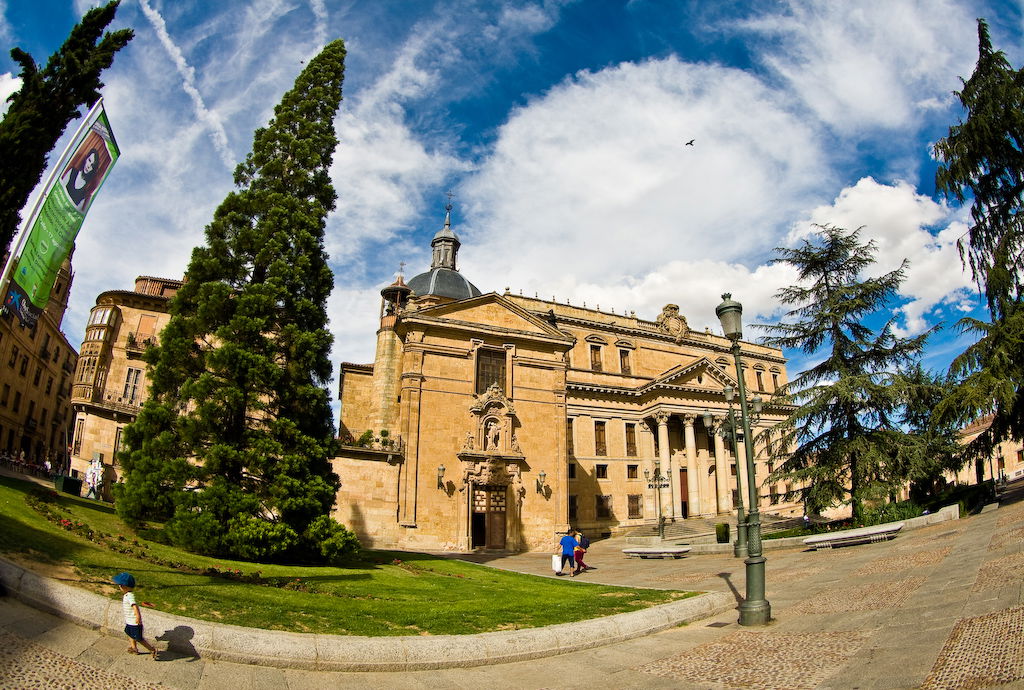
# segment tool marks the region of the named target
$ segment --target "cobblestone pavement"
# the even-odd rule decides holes
[[[463,669],[393,673],[316,672],[242,665],[162,651],[159,660],[126,654],[124,641],[47,615],[0,596],[0,688],[185,688],[243,690],[262,688],[560,688],[951,688],[1024,687],[1024,502],[1012,493],[977,516],[899,534],[893,541],[816,552],[796,550],[767,551],[767,593],[774,619],[767,627],[743,628],[736,623],[736,611],[634,640],[540,660]],[[743,562],[726,554],[692,556],[676,560],[640,560],[623,558],[620,539],[595,542],[586,560],[597,568],[570,582],[579,587],[590,581],[610,584],[732,592],[740,602],[745,587]],[[472,558],[492,566],[551,577],[548,554]]]

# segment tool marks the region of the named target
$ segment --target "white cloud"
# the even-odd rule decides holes
[[[868,127],[895,128],[917,125],[922,112],[942,106],[939,96],[949,100],[951,91],[959,86],[956,76],[969,74],[976,58],[976,17],[967,3],[950,0],[872,0],[868,2],[811,2],[788,0],[782,12],[765,13],[740,25],[743,29],[777,42],[759,46],[762,61],[785,81],[793,91],[824,122],[847,134]]]
[[[771,295],[779,288],[766,279],[773,272],[743,267],[760,264],[791,217],[813,204],[819,187],[829,181],[818,133],[789,113],[776,95],[746,73],[717,66],[686,64],[671,58],[582,73],[517,111],[501,129],[493,153],[465,185],[470,211],[462,271],[484,291],[504,289],[490,282],[499,279],[516,289],[618,307],[652,319],[666,302],[679,303],[692,323],[715,324],[713,309],[728,288],[750,306],[750,315],[770,313]]]
[[[866,273],[876,275],[897,269],[905,258],[909,261],[904,281],[898,293],[909,301],[898,309],[905,321],[898,329],[898,336],[921,333],[936,322],[932,309],[944,304],[963,305],[971,301],[972,284],[969,273],[962,266],[956,244],[968,227],[948,207],[920,194],[906,182],[899,181],[891,185],[880,184],[871,178],[863,178],[854,185],[843,190],[831,205],[814,208],[807,222],[798,224],[788,238],[790,246],[811,231],[810,223],[831,224],[851,230],[863,226],[861,237],[864,241],[873,240],[877,243],[877,263]]]
[[[0,117],[6,114],[9,104],[7,99],[21,88],[22,81],[20,77],[16,77],[10,73],[0,74]]]

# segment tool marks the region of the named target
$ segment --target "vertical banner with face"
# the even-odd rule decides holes
[[[59,268],[67,257],[96,193],[120,154],[101,103],[90,112],[76,139],[65,151],[55,169],[59,176],[50,180],[48,188],[39,203],[12,272],[3,304],[16,315],[24,326],[33,327],[46,306]]]

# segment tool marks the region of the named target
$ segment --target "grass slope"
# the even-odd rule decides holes
[[[164,611],[189,617],[243,626],[290,631],[377,636],[431,634],[464,634],[552,625],[640,609],[693,595],[687,592],[622,588],[556,580],[509,572],[427,554],[369,551],[348,567],[260,564],[203,557],[138,536],[120,521],[110,505],[61,494],[50,506],[71,525],[76,523],[108,535],[103,546],[76,533],[47,518],[25,501],[34,484],[0,475],[0,553],[36,563],[38,567],[74,584],[113,598],[119,595],[109,579],[121,569],[134,573],[139,583],[137,597]],[[266,584],[254,584],[207,572],[212,568],[260,576]],[[153,560],[176,566],[153,564]]]

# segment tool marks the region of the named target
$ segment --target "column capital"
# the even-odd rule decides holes
[[[683,419],[685,426],[692,427],[695,423],[697,416],[695,413],[684,413],[679,416]]]
[[[656,421],[659,426],[667,425],[668,420],[670,416],[669,414],[663,411],[657,411],[654,416]]]

